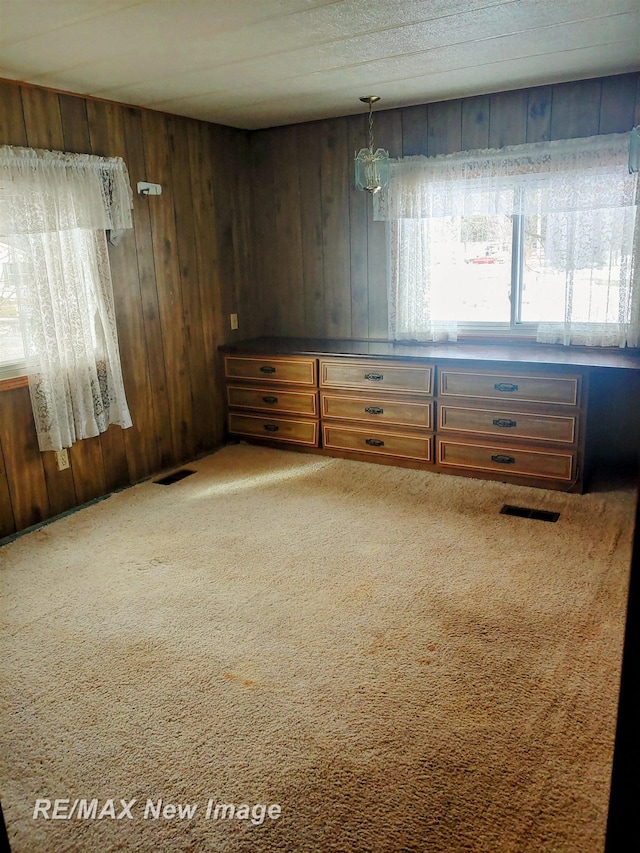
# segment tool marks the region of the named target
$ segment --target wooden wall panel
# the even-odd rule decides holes
[[[271,140],[271,149],[276,179],[273,186],[275,213],[275,256],[282,259],[268,300],[272,304],[271,312],[276,324],[286,335],[295,336],[303,325],[304,307],[304,292],[302,284],[303,260],[302,253],[300,175],[299,153],[296,134],[287,130],[276,130]]]
[[[181,382],[190,395],[191,415],[188,419],[190,440],[185,449],[188,455],[199,454],[206,450],[209,445],[210,425],[213,415],[208,388],[207,374],[210,370],[204,357],[204,331],[202,323],[198,262],[196,251],[194,209],[191,201],[199,176],[193,173],[188,155],[189,147],[188,131],[190,123],[171,115],[167,120],[169,160],[176,231],[175,253],[179,267],[179,279],[181,283],[183,331],[181,336],[184,340],[188,367],[187,383]]]
[[[351,337],[350,235],[349,204],[349,157],[348,138],[348,120],[333,119],[319,124],[321,139],[320,151],[322,182],[320,199],[323,223],[323,269],[325,293],[325,329],[328,337]],[[349,287],[344,286],[348,281]]]
[[[279,308],[271,298],[271,294],[277,291],[278,259],[275,249],[276,237],[276,226],[274,204],[275,183],[274,170],[272,166],[272,133],[259,132],[254,135],[251,146],[252,200],[253,209],[257,214],[252,221],[253,249],[256,279],[260,282],[260,305],[263,318],[262,329],[265,334],[274,334],[279,332]],[[230,239],[224,239],[224,231],[219,246],[221,258],[229,254]],[[222,203],[226,206],[229,202],[223,196],[223,188],[220,193]]]
[[[215,235],[217,262],[221,285],[221,325],[223,337],[226,342],[259,334],[263,326],[260,299],[265,292],[269,292],[273,285],[267,274],[265,280],[261,280],[262,264],[258,276],[254,276],[253,259],[260,251],[259,245],[254,245],[255,237],[251,215],[254,189],[260,184],[260,190],[266,193],[266,201],[273,214],[273,200],[270,170],[266,167],[254,174],[252,169],[248,134],[215,125],[210,125],[211,139],[209,154],[212,164],[213,194],[217,227]],[[237,313],[240,325],[238,330],[230,330],[230,313]],[[220,149],[229,152],[223,163],[216,154]],[[272,221],[268,238],[275,239],[275,225]]]
[[[209,128],[202,123],[192,122],[188,128],[188,149],[192,178],[199,183],[201,190],[194,194],[192,201],[194,240],[197,262],[198,288],[203,332],[202,336],[204,385],[199,390],[199,402],[196,415],[204,421],[206,428],[205,435],[210,446],[219,444],[223,437],[223,425],[217,413],[224,409],[222,380],[218,373],[217,345],[223,340],[221,285],[216,242],[209,233],[210,223],[219,203],[214,193],[213,182],[214,169],[210,152],[213,146]]]
[[[368,269],[368,198],[365,192],[350,194],[349,215],[350,254],[351,338],[367,338],[369,334]],[[353,186],[355,181],[355,153],[364,147],[368,132],[368,121],[366,116],[351,116],[347,122],[347,138],[349,173],[349,186]]]
[[[59,103],[64,143],[64,150],[71,153],[85,153],[92,150],[89,129],[89,120],[87,114],[87,102],[83,99],[68,95],[59,95]]]
[[[4,460],[4,453],[0,445],[0,538],[8,536],[15,532],[16,528],[10,493],[9,489],[8,474]]]
[[[7,144],[19,147],[24,147],[28,145],[25,123],[21,88],[0,79],[0,144]]]
[[[62,150],[64,146],[64,136],[62,126],[59,102],[59,96],[54,92],[29,86],[21,86],[24,116],[28,147],[56,150]]]
[[[491,96],[490,109],[489,148],[499,148],[522,143],[526,139],[527,117],[527,93],[525,89],[512,92],[501,93]]]
[[[461,146],[465,150],[484,149],[489,148],[490,98],[485,96],[466,99],[462,104]]]
[[[134,195],[134,219],[136,227],[135,233],[126,233],[117,246],[110,246],[109,251],[114,289],[114,299],[124,382],[134,427],[124,431],[112,426],[101,438],[105,471],[109,488],[117,488],[129,482],[137,482],[159,468],[154,417],[154,410],[148,370],[147,347],[142,314],[136,247],[136,233],[140,233],[138,196]],[[91,139],[94,150],[110,151],[110,156],[122,156],[128,164],[130,178],[134,186],[144,173],[136,173],[136,164],[130,161],[126,135],[126,111],[120,112],[116,135],[112,131],[114,118],[109,110],[91,110]]]
[[[602,94],[599,121],[599,133],[604,134],[627,132],[630,127],[635,126],[635,112],[637,87],[640,80],[640,75],[628,74],[610,78],[605,78],[602,82]]]
[[[27,387],[0,391],[0,536],[8,535],[91,499],[184,462],[219,445],[224,435],[224,413],[216,347],[231,338],[222,323],[222,304],[231,304],[258,333],[261,314],[251,295],[256,289],[247,280],[251,266],[250,179],[246,169],[249,134],[236,130],[0,80],[0,143],[124,157],[133,188],[140,179],[162,183],[161,197],[134,196],[134,230],[109,249],[125,389],[134,424],[128,431],[113,426],[101,436],[76,443],[69,451],[70,469],[58,472],[54,454],[38,451]],[[231,247],[221,258],[217,249],[222,243]]]
[[[52,514],[47,488],[42,454],[38,450],[35,426],[31,410],[28,389],[24,387],[0,392],[0,432],[4,464],[15,529],[20,530],[33,525],[47,518]],[[1,527],[5,528],[10,527],[10,521],[3,519]]]
[[[168,144],[167,116],[146,110],[142,115],[142,124],[148,180],[162,185],[162,195],[148,197],[155,272],[161,330],[161,340],[153,340],[153,346],[162,346],[167,380],[167,396],[173,443],[173,456],[178,459],[186,459],[193,455],[195,445],[191,429],[193,421],[190,368],[184,325],[184,308],[179,263],[175,214],[175,193],[171,171],[171,159]],[[190,182],[187,164],[183,180]]]
[[[550,85],[527,90],[527,125],[525,142],[532,143],[549,141],[551,132],[551,113],[553,89]]]
[[[402,119],[402,153],[395,156],[426,156],[428,147],[427,143],[428,127],[428,109],[427,105],[420,105],[406,108],[401,111]]]
[[[162,341],[162,328],[160,319],[150,218],[150,205],[153,199],[134,192],[133,207],[137,284],[131,298],[127,300],[127,314],[132,313],[130,338],[131,347],[137,347],[137,358],[133,360],[123,356],[123,367],[129,374],[130,384],[139,402],[137,409],[137,422],[139,426],[138,451],[129,462],[130,475],[134,481],[171,465],[174,458],[171,424],[166,403],[167,393],[166,374]],[[138,181],[150,181],[145,162],[141,112],[125,108],[123,118],[129,174],[134,190]],[[134,437],[128,435],[126,441],[132,441]],[[114,295],[119,290],[114,286]]]
[[[41,454],[45,474],[47,494],[49,499],[50,511],[52,515],[57,515],[81,503],[83,498],[77,496],[75,480],[79,472],[72,469],[70,460],[70,467],[62,471],[58,471],[54,453],[46,452]]]
[[[310,200],[320,200],[322,182],[320,152],[320,140],[315,123],[297,125],[294,132],[297,137],[300,168],[299,182],[301,201],[302,270],[303,278],[302,285],[304,305],[303,325],[300,333],[309,336],[322,336],[325,330],[324,319],[324,303],[323,226],[321,205]],[[260,216],[260,210],[256,209],[253,217],[257,220]],[[254,261],[258,270],[260,259],[256,256]]]
[[[602,93],[602,80],[596,79],[562,84],[554,86],[551,119],[551,139],[557,139],[579,137],[586,137],[598,134]]]
[[[462,150],[462,100],[456,100],[439,103],[429,104],[428,111],[427,156],[436,156]]]

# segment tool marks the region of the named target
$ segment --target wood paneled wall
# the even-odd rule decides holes
[[[254,206],[253,215],[255,268],[260,284],[265,334],[388,339],[387,266],[385,223],[373,221],[371,196],[354,188],[353,160],[355,152],[367,143],[367,115],[360,115],[255,132],[250,139],[254,176]],[[467,150],[628,131],[640,122],[640,74],[633,73],[377,112],[374,119],[375,145],[389,149],[391,157],[444,154]],[[634,465],[640,443],[640,408],[637,403],[637,382],[631,388],[625,375],[610,373],[594,378],[594,410],[601,414],[588,425],[593,458],[602,465]]]
[[[254,232],[256,272],[260,280],[266,334],[356,338],[388,338],[388,328],[385,224],[372,220],[372,203],[369,195],[354,189],[353,162],[354,152],[367,143],[367,115],[353,116],[255,132],[251,138],[254,179]],[[375,145],[388,149],[392,157],[444,154],[467,150],[628,131],[640,121],[640,75],[636,73],[468,98],[374,113]]]
[[[161,197],[134,196],[134,227],[110,253],[120,348],[126,390],[134,426],[126,431],[112,426],[103,436],[78,442],[70,449],[70,469],[59,472],[53,453],[39,453],[27,387],[0,391],[0,537],[202,454],[221,443],[224,427],[221,383],[217,371],[217,346],[241,334],[244,338],[260,332],[252,287],[250,247],[250,194],[247,133],[201,122],[0,81],[0,143],[125,158],[133,187],[142,179],[162,184]],[[239,332],[230,332],[229,312],[238,312],[244,324]]]
[[[71,468],[59,473],[53,454],[38,452],[27,387],[0,392],[0,538],[87,501],[181,463],[219,445],[224,435],[222,395],[215,350],[220,343],[261,334],[384,339],[387,335],[385,224],[372,221],[371,197],[353,189],[353,153],[366,143],[366,114],[251,133],[0,80],[0,143],[125,157],[133,186],[141,179],[163,184],[161,197],[135,197],[134,228],[110,254],[125,385],[135,427],[126,431],[114,426],[102,436],[77,443],[70,451]],[[443,153],[558,138],[625,131],[640,122],[640,74],[630,74],[379,112],[375,118],[375,141],[395,156]],[[615,393],[620,453],[628,457],[638,419],[624,387],[613,390],[603,381],[601,411],[609,412],[606,393]],[[605,414],[599,447],[611,447]],[[239,313],[240,330],[230,332],[229,313]]]

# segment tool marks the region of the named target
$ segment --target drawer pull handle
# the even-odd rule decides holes
[[[371,438],[365,440],[365,442],[368,446],[377,447],[383,447],[384,445],[384,441],[379,439]]]
[[[260,367],[260,371],[266,374],[273,374],[276,372],[276,368],[272,366],[265,365]]]
[[[493,420],[493,425],[504,428],[509,428],[516,427],[517,423],[515,420],[503,418],[497,418]]]
[[[384,413],[384,409],[380,407],[376,406],[370,406],[365,408],[365,412],[372,415],[377,415],[382,414]]]
[[[264,424],[263,426],[266,431],[272,432],[276,432],[280,429],[278,425],[270,424]]]
[[[497,383],[494,385],[494,389],[503,392],[514,392],[518,391],[518,385],[510,383]]]
[[[376,372],[370,372],[363,375],[366,380],[377,382],[384,380],[384,375],[380,373]]]
[[[263,402],[270,404],[274,404],[278,402],[278,398],[274,396],[266,396],[262,397]]]
[[[501,464],[512,464],[516,461],[514,457],[507,455],[500,454],[496,454],[491,456],[492,461]]]

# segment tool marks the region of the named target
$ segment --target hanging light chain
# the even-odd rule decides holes
[[[372,108],[372,104],[370,101],[369,106],[369,149],[373,155],[374,150],[373,135],[373,119]]]

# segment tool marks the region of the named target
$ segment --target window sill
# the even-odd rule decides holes
[[[499,333],[462,331],[458,333],[457,338],[458,342],[494,343],[521,343],[534,344],[538,342],[535,334],[521,334],[510,332]]]
[[[28,386],[28,377],[25,375],[4,379],[0,379],[0,392]]]

